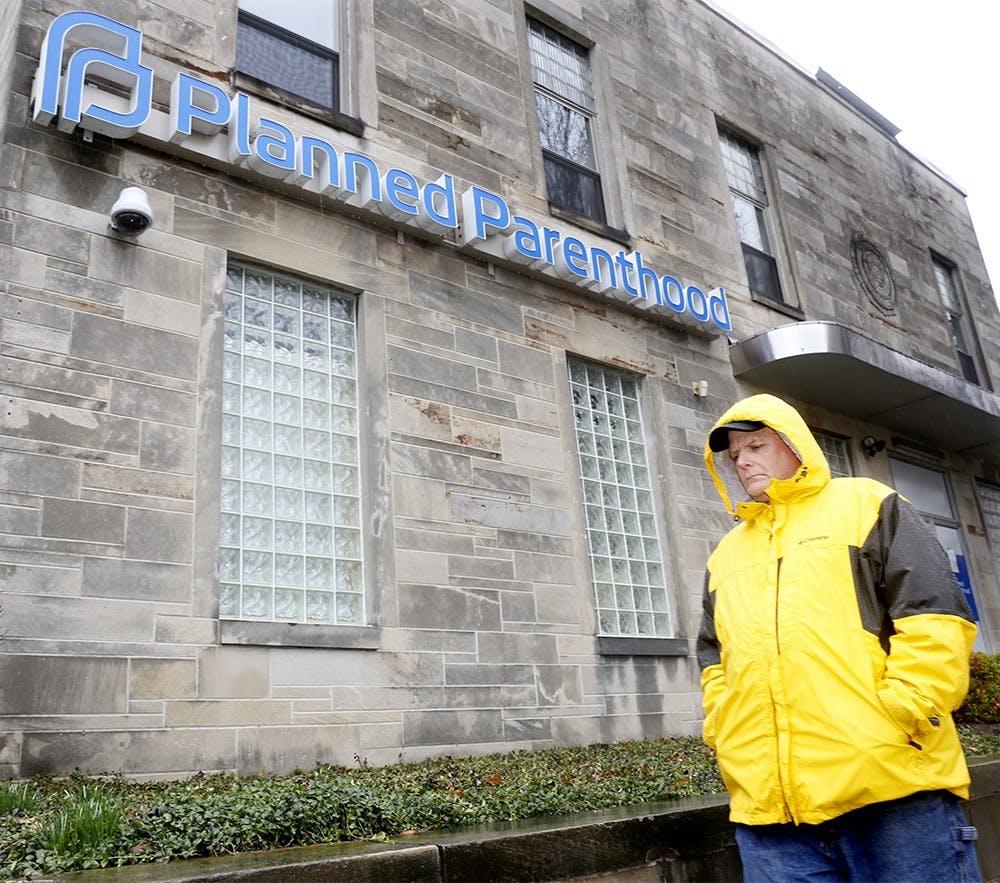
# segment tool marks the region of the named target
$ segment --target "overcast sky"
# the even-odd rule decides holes
[[[841,0],[819,3],[797,0],[712,0],[718,6],[763,37],[812,75],[821,67],[902,130],[896,138],[906,148],[936,167],[964,190],[995,294],[1000,286],[1000,109],[1000,46],[997,42],[1000,6],[987,0],[950,0],[944,4],[894,0]]]

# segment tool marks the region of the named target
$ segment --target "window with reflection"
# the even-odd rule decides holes
[[[364,625],[364,608],[356,337],[356,298],[352,295],[238,263],[229,264],[225,302],[221,476],[220,617],[233,619]]]
[[[528,19],[528,34],[535,90],[536,106],[548,197],[550,204],[603,223],[607,221],[595,147],[594,129],[596,114],[593,83],[588,50],[550,27],[534,19]]]
[[[340,63],[341,53],[340,0],[238,0],[238,14],[236,70],[264,83],[319,107],[340,112]]]
[[[826,458],[832,477],[848,477],[854,474],[851,462],[849,444],[847,439],[826,432],[814,431],[813,435]]]
[[[785,303],[778,271],[778,265],[773,240],[768,198],[758,150],[746,140],[721,128],[719,134],[721,150],[750,290],[759,296],[778,303]]]
[[[974,347],[973,331],[963,308],[957,271],[954,265],[937,256],[933,256],[932,260],[936,284],[944,308],[949,330],[961,373],[964,379],[975,384],[981,383],[977,357]]]

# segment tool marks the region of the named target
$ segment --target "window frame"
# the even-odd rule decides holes
[[[742,259],[742,269],[752,300],[797,318],[803,317],[800,305],[794,300],[793,287],[786,273],[784,250],[781,246],[781,228],[779,208],[774,200],[775,187],[771,177],[765,149],[760,142],[747,136],[736,128],[719,120],[717,124],[717,140],[722,176],[730,201],[730,210]],[[759,182],[763,198],[742,188],[730,176],[725,144],[727,140],[751,152],[759,174],[754,176]],[[736,204],[738,199],[751,208],[760,216],[759,231],[772,251],[767,252],[744,240]],[[777,297],[754,286],[754,280],[759,274],[750,270],[753,260],[765,264],[776,290]]]
[[[304,287],[319,289],[332,296],[352,299],[354,313],[352,321],[355,397],[355,414],[352,437],[356,446],[354,462],[357,484],[354,494],[358,509],[357,524],[353,526],[358,536],[360,563],[360,622],[322,621],[307,618],[303,607],[303,619],[243,617],[238,611],[235,615],[223,614],[217,601],[216,610],[222,643],[235,643],[373,649],[378,647],[380,630],[372,625],[371,562],[372,550],[368,541],[365,514],[370,504],[365,477],[365,428],[361,419],[361,404],[364,398],[361,386],[361,325],[362,319],[361,298],[357,293],[326,281],[314,280],[297,272],[269,266],[232,255],[225,262],[224,278],[228,280],[230,269],[235,266],[247,273],[265,274],[275,280],[287,280]],[[223,482],[226,478],[221,465],[221,453],[227,437],[223,427],[225,413],[222,390],[227,382],[223,355],[229,351],[220,339],[217,405],[219,412],[219,431],[216,451],[219,488],[219,525],[215,537],[216,560],[222,561]],[[218,599],[224,582],[221,563],[216,565],[214,582]],[[246,367],[240,363],[239,390],[245,387]],[[342,376],[328,364],[325,369],[331,377]],[[239,300],[244,311],[247,296],[244,289]],[[220,295],[224,301],[229,288],[227,280]],[[272,441],[271,451],[279,450],[277,444]],[[331,450],[329,463],[336,463]],[[331,532],[336,524],[335,517],[331,522]],[[240,442],[241,450],[243,437],[241,428]],[[300,421],[304,431],[305,421]]]
[[[332,49],[237,6],[233,32],[232,82],[235,86],[254,92],[276,103],[320,120],[359,137],[363,136],[365,128],[364,118],[374,118],[377,100],[374,96],[374,72],[367,69],[371,64],[361,65],[358,60],[373,58],[373,35],[370,27],[356,26],[356,22],[369,21],[372,0],[337,0],[337,49]],[[272,37],[313,54],[330,58],[335,62],[335,92],[336,106],[327,106],[261,78],[252,71],[241,68],[238,61],[240,22]],[[361,108],[359,96],[372,95]]]
[[[595,63],[593,42],[579,37],[535,10],[526,7],[523,20],[532,98],[529,129],[535,133],[541,164],[541,183],[551,213],[591,228],[600,233],[620,241],[629,241],[626,233],[611,226],[609,207],[609,176],[606,168],[601,143],[605,141],[605,129],[599,93],[598,72]],[[593,108],[584,107],[567,95],[561,94],[536,78],[535,52],[532,46],[531,32],[533,23],[582,49],[585,53],[590,77],[590,91],[588,96],[593,103]],[[541,120],[536,96],[540,94],[587,119],[591,147],[594,157],[594,167],[590,168],[543,145]],[[551,165],[561,170],[577,173],[582,177],[596,183],[596,201],[600,206],[596,215],[582,212],[572,206],[553,199],[549,182]]]
[[[846,461],[848,468],[847,472],[836,471],[830,469],[831,477],[852,477],[856,475],[854,457],[849,438],[835,433],[824,430],[814,429],[813,434],[829,465],[831,460],[829,451],[824,445],[834,445],[841,448],[840,452]]]
[[[944,312],[948,333],[957,362],[959,374],[965,381],[984,388],[990,389],[978,336],[968,308],[957,264],[936,252],[931,251],[932,272],[936,291]],[[946,294],[942,286],[939,271],[946,276],[951,288],[950,294],[959,313],[953,313],[947,301]],[[958,335],[961,335],[964,349],[959,345]],[[969,369],[974,373],[974,377],[969,376]]]
[[[580,502],[578,507],[582,525],[587,578],[591,587],[590,604],[599,652],[606,655],[687,655],[688,639],[681,637],[675,600],[671,594],[677,590],[673,561],[662,527],[663,514],[655,482],[655,455],[647,435],[649,422],[644,377],[584,356],[566,352],[566,388],[568,407],[567,418],[574,440],[572,451]],[[637,529],[640,536],[655,539],[658,562],[648,558],[644,549],[641,564],[656,564],[660,570],[661,586],[653,586],[649,579],[643,586],[650,592],[651,605],[647,613],[664,615],[667,627],[658,634],[620,633],[615,634],[602,630],[594,546],[592,535],[602,530],[593,524],[588,509],[587,481],[596,481],[588,475],[582,457],[589,452],[581,450],[581,438],[576,411],[579,406],[574,402],[574,387],[580,386],[577,369],[601,372],[602,378],[608,373],[635,385],[635,404],[638,414],[638,438],[625,437],[630,446],[638,444],[642,453],[647,485],[641,488],[633,482],[629,487],[644,490],[651,500],[647,515],[652,521],[652,530]],[[652,609],[653,589],[662,589],[663,600],[660,609]],[[624,525],[617,535],[623,538],[627,549],[630,534]],[[627,588],[631,593],[636,586],[630,574]],[[629,552],[625,562],[633,563],[638,560]],[[628,612],[644,612],[637,603]],[[630,469],[634,464],[631,455],[626,464]],[[616,471],[615,489],[621,488]],[[610,536],[612,530],[605,527],[604,536]],[[643,513],[637,502],[636,515]],[[597,481],[599,491],[606,482]],[[619,505],[618,511],[624,514],[627,510]],[[614,611],[620,611],[616,597]],[[612,591],[617,588],[612,579]],[[610,551],[605,557],[612,560]],[[591,388],[588,378],[586,390]]]

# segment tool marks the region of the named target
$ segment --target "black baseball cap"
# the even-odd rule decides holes
[[[717,427],[711,432],[709,439],[709,446],[712,452],[720,452],[729,448],[729,430],[746,431],[756,431],[763,428],[767,425],[760,421],[733,421]]]

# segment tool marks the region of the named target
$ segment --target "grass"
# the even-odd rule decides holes
[[[378,768],[360,762],[353,768],[322,766],[284,776],[197,775],[181,782],[137,783],[118,777],[37,777],[25,781],[0,784],[0,879],[21,879],[67,871],[349,840],[379,840],[413,832],[633,805],[723,791],[714,757],[697,738],[667,739],[462,758],[448,757]],[[1000,735],[961,727],[962,741],[969,756],[1000,753]]]

